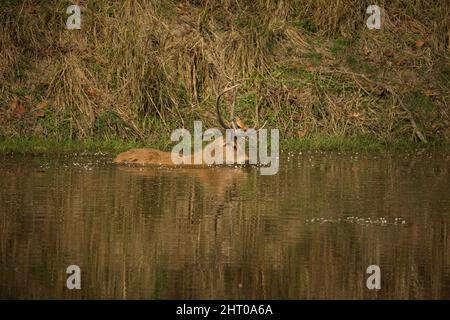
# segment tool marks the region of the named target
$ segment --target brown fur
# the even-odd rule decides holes
[[[174,166],[171,156],[171,152],[166,152],[155,149],[147,148],[140,149],[131,149],[118,155],[114,160],[114,163],[121,164],[157,165],[168,166]],[[200,153],[210,154],[215,148],[217,146],[222,149],[223,155],[225,160],[227,152],[234,152],[234,163],[239,163],[238,158],[244,163],[248,161],[247,155],[239,156],[235,151],[232,144],[226,144],[223,137],[222,137],[215,140],[203,148]],[[194,154],[190,159],[187,157],[182,166],[205,166],[206,164],[202,158],[202,164],[195,164],[193,163],[195,156]]]
[[[156,149],[146,148],[144,149],[131,149],[118,155],[114,160],[114,163],[121,164],[139,164],[146,165],[144,164],[169,165],[173,165],[171,158],[171,152],[164,152]]]

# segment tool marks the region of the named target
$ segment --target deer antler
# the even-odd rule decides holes
[[[240,86],[240,84],[236,84],[236,85],[230,87],[223,90],[218,96],[216,102],[216,108],[218,120],[221,125],[224,129],[233,129],[228,125],[226,124],[222,117],[220,110],[220,101],[222,96],[229,91],[239,86]]]
[[[216,102],[216,108],[218,120],[221,126],[225,129],[234,129],[232,130],[240,129],[244,131],[248,131],[248,128],[241,119],[235,116],[234,115],[234,106],[236,98],[236,94],[234,95],[234,99],[232,108],[231,113],[230,125],[227,124],[223,119],[220,110],[220,101],[223,95],[228,92],[240,86],[240,84],[237,84],[223,90],[218,96]],[[256,131],[263,128],[266,125],[267,121],[263,124],[263,126],[259,128],[255,128]]]

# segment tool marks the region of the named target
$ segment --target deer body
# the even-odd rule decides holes
[[[171,153],[149,148],[142,148],[140,149],[131,149],[118,155],[113,162],[117,164],[139,164],[144,165],[148,164],[163,165],[173,165],[171,158]]]
[[[232,159],[231,164],[243,164],[248,162],[248,156],[244,153],[240,154],[235,149],[233,143],[226,143],[224,137],[219,137],[207,145],[200,151],[191,155],[184,155],[180,157],[180,165],[205,166],[213,163],[207,161],[206,159],[215,157],[215,154],[220,148],[224,159]],[[141,148],[139,149],[131,149],[118,155],[114,160],[114,163],[121,164],[159,165],[166,166],[171,166],[176,165],[173,160],[173,156],[172,152],[166,152],[150,148]]]

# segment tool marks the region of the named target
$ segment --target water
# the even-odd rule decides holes
[[[329,153],[291,154],[282,155],[280,171],[276,176],[261,176],[257,168],[240,169],[230,168],[188,169],[140,168],[116,167],[105,157],[74,156],[61,158],[2,156],[0,167],[0,298],[193,299],[392,299],[450,298],[450,156],[433,154],[365,155]],[[368,265],[380,265],[382,290],[368,290],[366,285]],[[68,290],[66,269],[70,264],[81,267],[81,290]]]

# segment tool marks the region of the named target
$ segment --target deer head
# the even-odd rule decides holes
[[[228,92],[240,86],[240,83],[230,87],[223,90],[218,96],[216,102],[216,107],[217,117],[220,124],[225,130],[232,130],[234,138],[230,141],[224,140],[222,141],[224,149],[230,149],[237,153],[238,148],[237,144],[237,140],[238,130],[246,131],[249,129],[242,120],[234,115],[234,107],[236,99],[236,93],[235,93],[231,109],[230,120],[228,121],[223,119],[221,112],[220,107],[221,98]],[[240,155],[236,154],[235,157],[235,161],[239,163],[243,161],[248,164],[248,156],[244,153]]]
[[[230,129],[234,131],[238,129],[240,129],[244,131],[248,131],[248,127],[244,124],[242,120],[237,117],[234,116],[234,107],[236,99],[236,95],[234,95],[233,105],[232,111],[230,117],[230,121],[224,121],[221,114],[220,107],[220,102],[223,95],[228,92],[240,86],[240,84],[237,84],[233,86],[225,89],[218,95],[216,102],[216,109],[218,120],[220,124],[225,130]]]

